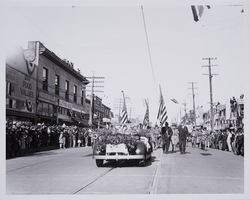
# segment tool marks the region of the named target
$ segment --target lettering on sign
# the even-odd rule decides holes
[[[84,113],[84,111],[76,108],[72,108],[72,110],[80,113]]]
[[[31,81],[29,77],[25,76],[24,81],[23,79],[22,88],[21,86],[20,91],[21,95],[25,96],[26,97],[34,98],[34,92],[32,90],[32,85]]]
[[[72,109],[72,104],[68,102],[61,100],[59,100],[59,106],[69,109]]]

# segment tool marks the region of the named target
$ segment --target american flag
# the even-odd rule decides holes
[[[160,104],[158,112],[157,118],[161,126],[163,126],[167,120],[167,118],[168,118],[166,105],[165,105],[161,89],[160,87]]]
[[[125,100],[124,92],[122,90],[123,96],[123,101],[124,99],[123,103],[123,107],[122,111],[121,120],[122,125],[126,124],[128,121],[128,117],[126,105]]]
[[[202,6],[204,5],[198,5],[194,6],[196,5],[191,5],[192,12],[193,16],[195,22],[199,21],[203,14],[205,8],[209,9],[211,8],[210,5]]]
[[[146,111],[143,122],[143,126],[146,127],[149,125],[149,106],[148,101],[145,100],[146,106]]]

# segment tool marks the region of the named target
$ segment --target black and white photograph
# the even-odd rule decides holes
[[[118,199],[124,195],[141,198],[169,198],[202,197],[212,195],[210,199],[249,199],[247,161],[249,157],[247,137],[245,133],[249,130],[248,96],[249,86],[249,7],[246,1],[170,1],[166,2],[156,1],[106,1],[49,1],[13,0],[4,2],[0,9],[4,58],[1,71],[2,115],[1,125],[2,133],[2,152],[3,196],[7,199],[40,197],[61,199],[65,195],[70,198],[77,196],[81,198],[104,198],[110,195],[117,195]]]

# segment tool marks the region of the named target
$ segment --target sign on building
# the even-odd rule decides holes
[[[6,109],[31,113],[35,113],[36,99],[36,72],[37,68],[34,64],[32,69],[30,63],[26,58],[25,60],[24,52],[22,48],[17,48],[13,53],[6,58]]]

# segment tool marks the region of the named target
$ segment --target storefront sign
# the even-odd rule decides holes
[[[72,103],[67,102],[63,100],[59,99],[59,106],[66,108],[71,110],[72,108]]]
[[[86,113],[84,111],[73,107],[72,110],[80,113]]]
[[[35,112],[36,100],[36,73],[30,73],[29,69],[27,66],[27,62],[24,57],[23,53],[23,49],[19,48],[11,55],[8,56],[6,60],[6,82],[10,85],[11,91],[6,93],[8,99],[12,100],[15,104],[11,105],[12,106],[6,104],[6,109],[10,108],[19,111],[34,113]],[[36,71],[36,67],[32,71]]]

